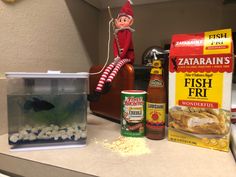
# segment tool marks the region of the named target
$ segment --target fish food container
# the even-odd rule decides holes
[[[10,72],[6,73],[7,83],[7,98],[8,120],[8,132],[9,136],[8,140],[12,149],[16,148],[52,146],[67,145],[84,146],[86,143],[87,132],[86,128],[87,120],[87,101],[88,79],[88,73],[37,73]]]

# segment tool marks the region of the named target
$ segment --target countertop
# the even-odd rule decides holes
[[[120,136],[120,125],[118,124],[90,114],[88,114],[88,138],[86,147],[76,148],[71,148],[48,150],[14,152],[10,151],[7,139],[7,134],[0,136],[0,169],[6,171],[23,176],[36,177],[48,176],[52,177],[89,176],[114,177],[164,177],[174,177],[178,176],[183,177],[235,177],[236,171],[236,164],[231,152],[223,152],[209,149],[171,142],[166,139],[159,141],[151,140],[144,138],[148,148],[152,151],[148,154],[132,156],[123,156],[104,147],[101,143],[97,143],[105,140],[112,142]]]

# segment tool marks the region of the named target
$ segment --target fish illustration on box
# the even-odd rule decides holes
[[[52,104],[44,100],[38,99],[40,98],[33,97],[33,99],[31,100],[27,100],[24,105],[24,109],[26,110],[30,110],[32,109],[36,112],[50,110],[54,108],[55,106]]]

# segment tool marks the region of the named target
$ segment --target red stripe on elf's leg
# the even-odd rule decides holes
[[[107,82],[112,82],[112,81],[115,77],[119,71],[122,66],[127,63],[130,62],[130,59],[124,59],[120,61],[119,61],[109,76],[107,80]]]

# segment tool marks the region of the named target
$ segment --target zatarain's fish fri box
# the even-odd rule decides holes
[[[171,47],[169,61],[169,120],[168,139],[171,141],[183,143],[203,147],[225,151],[229,150],[230,119],[231,99],[232,72],[233,70],[233,54],[232,33],[231,29],[223,29],[225,30],[220,30],[194,34],[177,34],[172,37]]]

